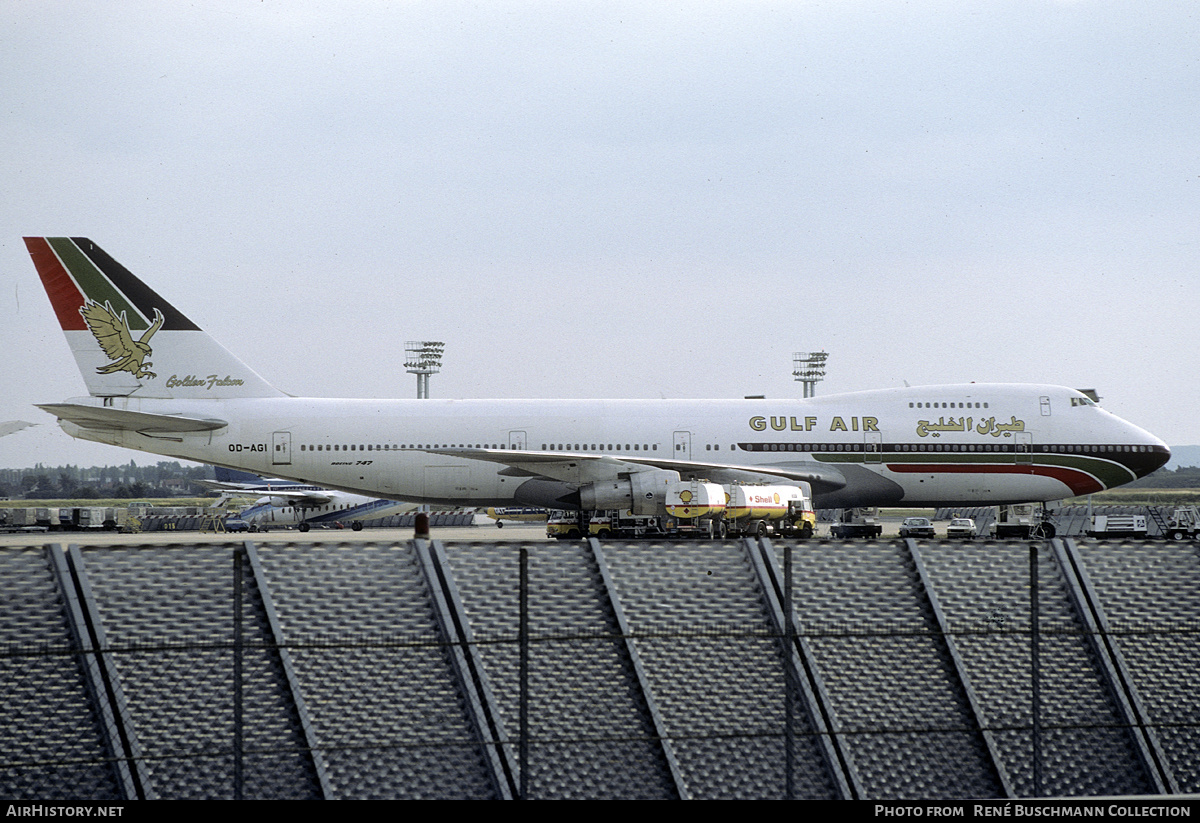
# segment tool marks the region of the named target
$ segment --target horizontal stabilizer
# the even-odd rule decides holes
[[[165,433],[182,434],[217,430],[228,426],[227,421],[216,419],[203,419],[172,415],[146,413],[106,407],[100,407],[67,403],[57,404],[39,404],[38,407],[55,416],[84,428],[139,432],[152,435]]]
[[[9,435],[29,427],[38,425],[30,422],[17,420],[18,421],[7,421],[0,424],[0,437]]]

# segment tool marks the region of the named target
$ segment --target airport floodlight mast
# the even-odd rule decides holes
[[[407,341],[405,345],[406,351],[406,357],[405,368],[409,373],[417,375],[417,399],[429,399],[429,376],[440,371],[441,364],[445,343],[437,341]]]
[[[793,374],[796,381],[804,383],[803,398],[815,397],[815,384],[823,379],[825,375],[825,365],[828,355],[825,351],[818,352],[797,352],[793,354]]]

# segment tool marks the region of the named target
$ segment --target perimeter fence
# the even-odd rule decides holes
[[[1162,555],[1126,544],[1115,553],[1060,540],[971,552],[939,543],[772,545],[764,540],[706,544],[507,547],[429,543],[328,548],[235,544],[199,550],[200,558],[164,550],[37,549],[58,585],[40,593],[53,607],[0,648],[0,795],[8,799],[492,797],[964,798],[1163,794],[1200,791],[1200,717],[1194,685],[1200,621],[1175,594],[1190,581],[1168,571],[1174,586],[1152,592],[1154,578],[1116,585],[1125,565],[1161,566]]]

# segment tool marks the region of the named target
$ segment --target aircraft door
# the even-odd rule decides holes
[[[272,465],[291,465],[291,436],[290,432],[273,432]]]
[[[882,434],[879,432],[867,432],[864,437],[865,464],[877,464],[881,463],[882,457]]]
[[[1028,432],[1018,432],[1014,435],[1016,439],[1014,443],[1015,461],[1017,465],[1032,465],[1032,433]]]
[[[675,431],[673,437],[673,455],[675,459],[686,460],[690,461],[692,458],[692,452],[691,433],[687,431]]]
[[[526,431],[509,431],[509,448],[517,450],[526,450]]]

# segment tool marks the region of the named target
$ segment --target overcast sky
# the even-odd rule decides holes
[[[791,353],[827,349],[828,377],[817,393],[967,381],[1046,382],[1099,390],[1104,406],[1176,445],[1199,443],[1200,362],[1200,12],[1194,2],[1074,0],[601,3],[330,2],[218,0],[196,3],[11,1],[0,4],[0,267],[5,379],[0,418],[40,423],[0,439],[0,467],[156,461],[149,455],[72,440],[33,405],[86,393],[21,239],[23,235],[89,236],[280,389],[303,396],[415,397],[416,379],[403,371],[405,340],[444,340],[445,368],[430,381],[434,397],[799,397]]]

